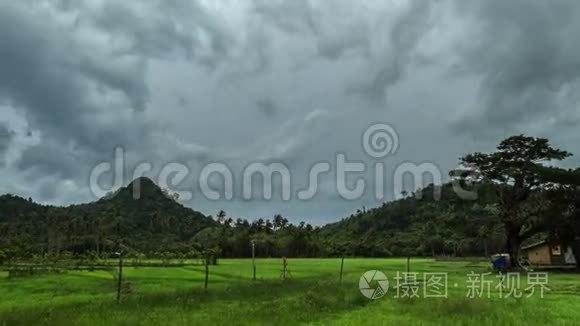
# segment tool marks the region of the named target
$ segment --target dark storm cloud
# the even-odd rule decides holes
[[[267,98],[263,98],[256,101],[256,106],[257,106],[260,113],[267,117],[272,117],[277,114],[278,109],[275,104],[272,100]]]
[[[415,47],[422,36],[428,31],[430,22],[429,17],[431,10],[432,3],[427,1],[415,1],[396,18],[390,31],[386,36],[386,40],[383,40],[387,45],[371,58],[369,68],[371,75],[369,79],[357,85],[350,87],[349,91],[359,94],[365,99],[370,101],[375,106],[382,106],[388,87],[393,86],[403,78],[410,61],[414,52]],[[386,28],[385,24],[390,20],[385,20],[380,23],[377,29]],[[373,31],[366,35],[371,37]]]
[[[143,79],[137,77],[141,75],[139,62],[119,60],[111,57],[95,58],[59,27],[51,23],[50,18],[37,13],[22,5],[12,3],[4,5],[0,15],[0,96],[24,112],[30,126],[41,131],[45,137],[53,137],[65,145],[71,143],[98,151],[108,151],[111,146],[111,135],[119,134],[117,122],[123,121],[122,115],[134,110],[143,109],[147,94]],[[124,95],[121,99],[107,103],[106,96],[98,98],[100,94],[118,93]],[[103,119],[100,115],[104,111],[110,111],[115,119]]]
[[[120,38],[124,38],[128,41],[126,52],[142,55],[145,54],[157,57],[163,57],[168,52],[178,49],[191,57],[193,41],[189,33],[181,33],[178,29],[177,22],[167,19],[160,20],[160,17],[175,8],[176,1],[169,1],[166,6],[153,5],[150,12],[148,7],[146,12],[139,12],[132,2],[105,2],[91,18],[96,25],[107,30]],[[153,13],[153,17],[149,15]],[[150,21],[151,17],[154,21]]]
[[[349,1],[337,1],[330,3],[316,3],[305,0],[295,0],[293,1],[257,1],[254,10],[263,16],[264,20],[286,32],[298,35],[304,39],[312,38],[319,56],[325,59],[338,60],[346,54],[355,54],[363,57],[364,67],[371,76],[346,88],[347,92],[357,94],[374,105],[382,106],[387,88],[397,83],[403,77],[417,43],[429,28],[431,7],[434,3],[427,1],[414,1],[395,16],[391,7],[377,8],[373,14],[378,17],[372,21],[353,14],[355,6]]]
[[[207,9],[201,6],[198,1],[180,0],[155,0],[141,3],[132,1],[128,2],[106,1],[93,10],[84,15],[85,21],[90,22],[99,28],[113,35],[117,39],[125,43],[116,50],[123,53],[162,59],[183,55],[209,68],[214,69],[230,56],[230,51],[235,40],[231,36],[231,32],[224,28],[224,24],[219,17],[210,15]]]
[[[6,125],[0,123],[0,166],[3,166],[5,163],[5,152],[6,152],[11,141],[14,135],[12,131],[10,131]]]
[[[90,164],[87,155],[92,155],[86,152],[76,151],[75,150],[49,140],[46,140],[41,143],[27,148],[23,151],[22,156],[18,164],[18,168],[22,170],[29,170],[29,178],[36,178],[49,175],[64,179],[73,179],[79,176],[85,169],[84,164]]]
[[[349,2],[340,0],[333,3],[318,3],[319,7],[306,0],[282,1],[272,1],[264,0],[255,2],[254,11],[267,22],[287,33],[295,34],[308,38],[313,37],[318,54],[329,59],[336,60],[350,50],[357,49],[363,51],[367,51],[370,44],[369,38],[370,34],[369,26],[364,21],[353,18],[352,13],[349,9]]]
[[[36,8],[33,2],[12,3],[4,5],[0,13],[0,99],[23,112],[30,129],[39,130],[43,139],[41,143],[25,150],[17,167],[23,169],[34,169],[35,173],[53,173],[71,179],[79,170],[71,167],[74,150],[83,153],[84,163],[89,165],[92,159],[110,154],[115,146],[124,146],[136,150],[151,147],[153,142],[151,131],[159,126],[147,122],[143,115],[149,103],[149,92],[146,82],[147,60],[152,57],[158,58],[180,51],[189,55],[194,41],[191,37],[196,31],[184,26],[187,32],[179,33],[176,26],[181,22],[176,17],[190,14],[188,8],[196,12],[197,22],[213,35],[219,35],[219,27],[188,1],[170,1],[142,7],[141,13],[134,7],[115,2],[105,2],[97,8],[88,8],[85,2],[60,2],[56,8],[64,10],[57,13]],[[75,24],[63,24],[57,15],[64,13],[75,13],[79,15]],[[212,36],[210,48],[223,54],[225,41]],[[208,53],[214,61],[218,60],[216,53]],[[200,61],[207,62],[200,53]]]
[[[188,108],[186,107],[190,104],[189,102],[186,98],[182,96],[178,96],[177,99],[177,105],[181,108]]]
[[[469,39],[463,40],[459,47],[463,57],[462,69],[468,73],[474,73],[481,77],[480,101],[481,106],[478,110],[467,113],[455,126],[460,131],[475,131],[487,129],[509,129],[517,127],[524,127],[529,123],[539,120],[558,123],[579,119],[580,113],[578,106],[578,97],[580,70],[580,45],[577,41],[577,36],[580,29],[580,2],[563,0],[549,1],[538,1],[518,0],[514,1],[461,1],[457,3],[458,12],[469,19],[471,30]]]

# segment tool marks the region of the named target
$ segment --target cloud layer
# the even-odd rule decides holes
[[[376,122],[389,122],[400,133],[400,151],[387,159],[386,201],[395,195],[389,179],[398,163],[431,161],[445,174],[462,154],[476,150],[489,150],[502,137],[521,132],[551,138],[555,144],[573,152],[579,149],[575,137],[580,116],[579,97],[580,47],[573,37],[580,28],[580,4],[567,0],[543,1],[345,1],[286,0],[225,1],[160,0],[143,2],[102,0],[11,1],[0,9],[0,158],[1,192],[13,192],[49,203],[65,204],[96,199],[87,188],[92,167],[112,160],[115,147],[124,147],[127,161],[125,182],[130,180],[132,168],[142,162],[152,163],[154,175],[168,162],[183,163],[192,173],[179,188],[194,188],[196,175],[207,162],[223,162],[239,174],[249,162],[282,162],[290,168],[296,188],[307,185],[310,167],[319,161],[334,161],[338,152],[370,166],[377,162],[363,152],[361,138],[365,128]],[[316,223],[334,220],[361,206],[380,203],[370,194],[356,201],[346,201],[338,196],[331,175],[320,180],[319,195],[310,201],[252,200],[210,201],[198,195],[186,204],[209,213],[223,209],[239,217],[269,216],[278,213]],[[360,175],[374,183],[371,171]]]

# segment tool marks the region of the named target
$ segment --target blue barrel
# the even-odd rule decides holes
[[[503,255],[499,254],[501,255],[494,255],[491,257],[493,269],[496,270],[504,270],[507,268],[508,264],[508,259],[507,255]]]

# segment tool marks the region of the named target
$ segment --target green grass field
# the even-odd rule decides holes
[[[580,275],[568,273],[549,273],[549,290],[541,299],[538,292],[528,299],[531,291],[526,291],[526,274],[521,275],[522,298],[500,298],[495,277],[486,276],[495,283],[491,286],[490,297],[468,298],[468,272],[483,273],[490,271],[487,263],[462,261],[447,262],[424,259],[412,259],[411,268],[421,280],[424,272],[448,273],[448,298],[424,298],[422,284],[419,289],[420,298],[396,298],[395,279],[397,272],[406,272],[406,259],[350,259],[346,258],[343,281],[339,284],[340,259],[288,259],[291,276],[285,282],[280,279],[281,259],[257,259],[257,282],[251,279],[251,260],[235,259],[221,260],[219,266],[210,266],[209,288],[206,292],[203,287],[204,266],[124,268],[124,279],[127,283],[120,304],[116,303],[115,271],[70,271],[65,274],[7,278],[7,273],[0,272],[0,325],[138,325],[181,325],[204,324],[232,325],[257,324],[308,324],[357,325],[361,324],[450,325],[521,325],[562,324],[577,325],[580,320]],[[390,287],[385,296],[376,300],[366,299],[359,290],[359,279],[366,270],[380,270],[389,277]]]

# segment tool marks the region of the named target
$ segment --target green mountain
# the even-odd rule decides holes
[[[381,256],[429,255],[483,255],[500,250],[504,242],[501,226],[493,213],[494,193],[490,187],[481,186],[477,191],[479,197],[475,200],[463,200],[458,197],[450,184],[436,187],[432,185],[420,191],[420,197],[415,194],[408,194],[405,198],[386,203],[379,207],[368,210],[363,209],[336,223],[326,225],[319,232],[327,255]],[[440,199],[433,195],[440,190]]]
[[[200,230],[216,225],[215,221],[199,212],[195,211],[180,204],[148,178],[139,178],[121,189],[95,202],[65,207],[44,206],[14,195],[5,195],[0,197],[0,240],[0,248],[18,256],[24,256],[37,253],[68,251],[74,253],[85,253],[89,251],[108,252],[120,247],[129,252],[153,253],[166,251],[179,252],[189,252],[192,239]]]
[[[338,222],[319,227],[313,227],[303,222],[294,226],[279,214],[270,219],[259,218],[251,222],[226,216],[225,212],[220,212],[216,221],[175,201],[172,195],[164,191],[147,178],[141,178],[95,202],[67,207],[44,206],[16,196],[6,195],[0,197],[0,251],[8,252],[8,256],[25,257],[33,254],[70,252],[74,254],[85,254],[91,252],[108,254],[120,247],[128,254],[156,255],[165,252],[184,254],[202,248],[218,250],[223,257],[248,257],[251,253],[251,242],[254,241],[257,257],[358,256],[395,256],[418,255],[480,256],[502,251],[506,242],[504,231],[496,213],[497,199],[495,189],[488,185],[477,184],[477,200],[465,200],[458,197],[451,184],[440,186],[430,186],[414,194],[408,194],[403,198],[368,210],[364,208]],[[433,195],[439,192],[441,197]]]

